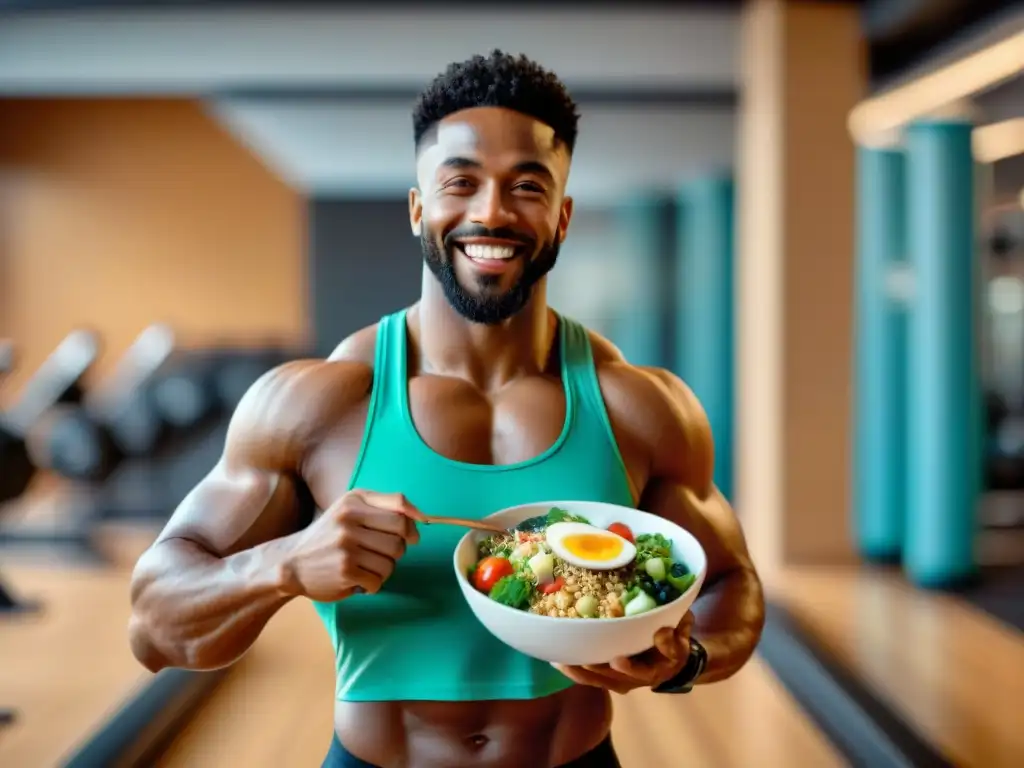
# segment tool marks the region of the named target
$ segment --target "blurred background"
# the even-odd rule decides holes
[[[242,662],[218,673],[145,672],[127,649],[128,577],[136,558],[223,447],[226,419],[255,377],[288,359],[326,355],[343,336],[418,298],[422,256],[408,226],[407,191],[414,182],[410,106],[418,90],[449,63],[495,47],[532,56],[565,80],[582,109],[581,133],[569,184],[577,209],[549,290],[552,305],[611,338],[634,363],[668,367],[688,381],[708,410],[717,446],[716,480],[737,509],[768,590],[770,619],[756,658],[731,680],[670,700],[638,691],[616,699],[615,737],[625,765],[764,766],[1014,766],[1024,764],[1024,82],[1024,7],[992,0],[863,0],[859,2],[519,2],[515,10],[453,2],[60,2],[0,0],[0,709],[0,764],[11,766],[319,766],[331,739],[333,681],[330,642],[307,603],[288,605]]]

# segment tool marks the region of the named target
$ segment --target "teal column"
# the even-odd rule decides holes
[[[699,180],[682,188],[677,215],[677,240],[680,244],[678,279],[679,310],[677,314],[677,358],[680,374],[702,404],[709,420],[715,444],[715,484],[728,499],[733,491],[734,400],[734,183],[731,177],[711,177]]]
[[[855,299],[854,486],[855,534],[861,556],[867,561],[894,562],[902,558],[907,498],[906,434],[907,430],[906,367],[907,348],[906,303],[894,289],[900,285],[892,279],[906,274],[906,246],[905,163],[903,151],[860,147],[857,159],[857,242],[855,276]]]
[[[631,285],[622,286],[621,295],[627,299],[617,309],[610,337],[629,362],[635,365],[672,368],[671,349],[668,337],[672,286],[670,277],[674,264],[674,201],[661,195],[634,199],[616,209],[616,225],[629,267],[624,272],[630,276]]]
[[[907,129],[908,247],[915,278],[914,299],[910,316],[908,363],[909,430],[908,435],[908,500],[904,564],[908,579],[921,586],[944,586],[970,577],[974,570],[975,508],[981,485],[981,416],[980,377],[976,346],[977,290],[975,245],[975,195],[970,123],[936,121],[916,123]]]

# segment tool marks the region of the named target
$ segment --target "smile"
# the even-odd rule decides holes
[[[458,247],[466,256],[475,261],[504,261],[509,260],[515,257],[519,251],[518,247],[510,245],[497,245],[468,243],[464,244],[460,243]]]

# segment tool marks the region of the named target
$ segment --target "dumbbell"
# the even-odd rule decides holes
[[[261,376],[270,370],[284,363],[292,357],[284,349],[276,347],[262,347],[250,349],[228,348],[211,351],[211,368],[215,392],[221,407],[229,412],[233,412],[237,407],[246,393]]]
[[[49,410],[63,403],[80,401],[83,393],[82,381],[99,356],[100,344],[97,335],[81,328],[68,335],[25,385],[22,395],[12,408],[0,414],[0,502],[15,498],[24,492],[35,473],[37,466],[31,455],[26,441],[32,429]]]
[[[40,440],[42,460],[48,468],[69,479],[97,483],[104,482],[125,459],[152,459],[175,443],[170,438],[186,437],[238,403],[249,381],[253,381],[265,370],[263,357],[259,354],[249,356],[176,349],[173,332],[166,326],[155,324],[142,333],[123,358],[111,379],[95,389],[80,407],[59,409],[48,418]]]
[[[244,350],[216,347],[183,353],[161,375],[151,388],[151,397],[172,429],[155,454],[141,460],[128,462],[100,490],[98,516],[108,520],[164,520],[216,462],[222,451],[230,416],[251,384],[268,370],[290,357],[285,352],[271,349]]]
[[[206,352],[191,350],[180,354],[164,368],[159,378],[153,382],[149,395],[151,406],[168,427],[168,433],[184,433],[200,426],[221,412],[222,408],[216,389],[216,370]]]
[[[27,487],[35,473],[36,469],[27,452],[23,438],[4,424],[0,414],[0,504],[21,495]]]
[[[33,443],[37,448],[40,463],[63,477],[78,481],[103,482],[126,458],[150,455],[169,428],[154,395],[154,386],[174,355],[175,339],[173,331],[165,325],[155,324],[145,329],[122,356],[111,376],[92,389],[80,404],[53,409],[34,436]]]

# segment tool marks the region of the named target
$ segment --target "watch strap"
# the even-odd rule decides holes
[[[689,642],[690,649],[686,665],[677,675],[651,689],[656,693],[681,694],[690,692],[707,665],[707,653],[703,646],[695,639],[691,638]]]

